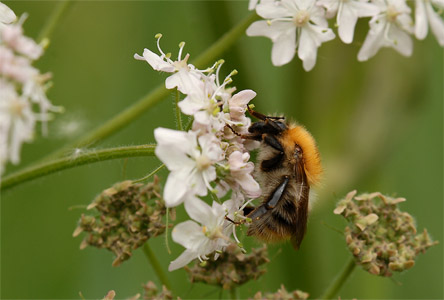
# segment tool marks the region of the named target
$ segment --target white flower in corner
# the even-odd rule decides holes
[[[362,17],[369,17],[378,14],[379,10],[377,6],[371,3],[366,0],[320,0],[316,3],[323,6],[327,9],[327,16],[332,16],[336,15],[336,23],[338,27],[338,33],[340,38],[343,42],[348,44],[353,41],[354,31],[357,20]]]
[[[16,20],[16,16],[14,12],[7,6],[4,4],[0,2],[0,28],[2,28],[5,24],[9,24],[15,21]]]
[[[375,0],[373,1],[379,8],[381,12],[370,20],[370,29],[364,42],[358,54],[358,61],[365,61],[372,57],[378,52],[381,47],[392,47],[401,54],[405,56],[411,56],[413,49],[413,43],[409,34],[413,32],[412,23],[413,23],[410,15],[411,11],[410,7],[406,4],[405,0]]]
[[[203,196],[207,195],[207,189],[212,189],[209,183],[216,179],[216,172],[214,164],[223,159],[223,153],[219,142],[213,134],[207,134],[197,137],[197,133],[192,131],[187,132],[179,131],[163,128],[158,128],[154,130],[155,138],[158,144],[155,151],[156,155],[167,167],[171,171],[168,177],[164,190],[164,196],[165,202],[168,207],[173,207],[178,205],[187,199],[191,198],[195,195]]]
[[[415,34],[418,39],[422,40],[427,36],[428,30],[428,24],[430,24],[431,29],[438,41],[441,46],[444,46],[444,22],[440,15],[434,10],[433,6],[437,7],[442,11],[444,8],[444,0],[416,0],[415,11]]]
[[[271,39],[273,43],[272,52],[272,65],[279,66],[286,64],[292,60],[295,54],[296,47],[298,51],[298,56],[303,62],[303,66],[306,71],[310,71],[315,66],[317,55],[317,48],[324,42],[334,39],[335,35],[329,27],[324,15],[324,9],[316,5],[314,0],[283,0],[279,2],[266,1],[259,4],[256,8],[257,13],[262,17],[270,20],[267,21],[258,21],[252,24],[247,30],[247,35],[252,36],[265,36]]]
[[[231,232],[231,227],[225,219],[226,211],[226,207],[214,201],[212,207],[201,200],[195,198],[190,201],[185,201],[185,208],[190,217],[199,223],[189,220],[175,226],[172,232],[172,239],[187,249],[175,260],[170,263],[169,268],[169,272],[183,267],[193,260],[197,258],[201,261],[208,259],[208,255],[216,251],[222,251],[228,245]]]
[[[182,60],[182,54],[185,43],[183,42],[178,46],[180,47],[177,61],[170,60],[169,55],[163,52],[160,47],[160,39],[163,35],[159,34],[157,36],[156,34],[158,51],[162,54],[159,56],[150,50],[145,48],[142,56],[135,54],[134,58],[138,60],[144,60],[155,70],[174,74],[168,77],[165,82],[166,89],[172,89],[176,87],[184,94],[188,94],[195,90],[197,86],[201,85],[201,71],[197,70],[192,64],[188,64],[189,54],[186,54]]]

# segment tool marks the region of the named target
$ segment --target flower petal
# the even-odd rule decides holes
[[[145,48],[143,53],[143,57],[136,54],[134,56],[135,59],[139,60],[143,60],[147,61],[154,70],[168,72],[170,73],[175,71],[175,67],[170,64],[166,62],[158,55],[148,49]]]
[[[188,175],[185,169],[181,171],[175,171],[170,173],[167,179],[164,190],[164,197],[165,203],[167,207],[173,207],[177,206],[183,202],[190,191]]]
[[[442,18],[434,11],[430,3],[426,6],[426,8],[429,18],[430,26],[432,31],[437,39],[440,46],[444,46],[444,22]]]
[[[291,26],[286,29],[279,37],[275,39],[272,49],[272,61],[273,65],[277,66],[281,66],[290,62],[293,58],[295,54],[296,44],[296,26]]]
[[[169,271],[173,271],[181,268],[188,264],[190,262],[198,257],[198,254],[195,252],[187,249],[175,260],[171,262],[168,268]]]
[[[375,19],[374,25],[369,31],[363,44],[358,54],[358,61],[365,61],[374,56],[383,45],[384,36],[384,29],[386,22],[382,20],[379,21],[379,23],[376,23],[376,17],[371,22]]]
[[[196,241],[198,241],[204,237],[201,226],[190,220],[177,224],[173,229],[172,232],[172,237],[173,241],[180,244],[188,249],[195,249]]]
[[[358,16],[355,10],[351,7],[349,5],[343,4],[341,12],[341,14],[338,14],[338,20],[337,18],[339,36],[343,42],[348,44],[352,42],[353,40],[355,26],[358,18]]]
[[[207,226],[212,223],[212,219],[215,217],[210,206],[206,203],[196,197],[190,197],[185,201],[184,205],[185,209],[190,217],[201,224]]]

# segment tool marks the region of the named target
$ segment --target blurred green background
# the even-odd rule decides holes
[[[258,93],[254,103],[259,112],[282,113],[306,126],[317,139],[325,169],[325,178],[310,217],[308,231],[300,251],[296,252],[287,244],[269,246],[271,262],[267,267],[268,272],[257,281],[240,287],[241,298],[252,297],[257,291],[274,292],[284,283],[288,290],[298,289],[309,292],[312,297],[319,296],[350,257],[343,237],[326,225],[343,229],[346,221],[332,213],[335,203],[349,191],[368,192],[378,191],[407,198],[400,208],[415,216],[419,231],[426,227],[432,236],[442,242],[417,259],[415,267],[390,279],[373,276],[357,268],[340,293],[341,298],[420,299],[443,298],[443,52],[430,32],[426,41],[415,41],[413,57],[405,58],[391,49],[384,49],[368,62],[358,63],[356,57],[368,28],[367,20],[360,20],[353,45],[346,45],[336,39],[321,46],[314,71],[306,73],[298,59],[283,67],[272,67],[270,57],[271,43],[268,39],[243,37],[220,58],[225,58],[224,75],[235,68],[240,72],[233,80],[238,89],[252,89]],[[144,48],[155,49],[155,33],[163,32],[162,49],[176,56],[179,42],[186,41],[185,51],[195,58],[248,13],[246,1],[80,1],[74,3],[53,32],[50,46],[37,65],[43,72],[52,71],[54,85],[48,94],[54,104],[64,106],[67,111],[50,123],[49,138],[38,138],[23,148],[21,166],[8,166],[8,173],[24,167],[108,120],[164,81],[166,76],[152,70],[148,64],[133,59],[134,53],[142,54]],[[79,298],[79,290],[87,298],[101,298],[112,288],[120,299],[142,292],[141,284],[150,280],[160,283],[139,248],[131,259],[118,267],[112,267],[113,253],[90,248],[79,251],[80,237],[73,238],[72,233],[83,210],[69,207],[89,204],[97,194],[117,181],[142,177],[160,164],[155,158],[133,158],[98,163],[67,170],[15,187],[1,195],[1,298]],[[124,129],[100,143],[97,147],[143,144],[153,142],[153,129],[160,126],[174,128],[173,96],[167,98]],[[57,3],[53,1],[3,1],[18,14],[30,13],[24,26],[27,36],[36,37]],[[219,288],[196,283],[191,289],[183,269],[168,274],[175,292],[182,298],[219,298]],[[171,242],[172,254],[167,254],[164,237],[160,237],[149,241],[164,268],[182,252],[183,248]],[[258,245],[252,238],[246,238],[247,246]],[[179,209],[179,221],[183,216],[183,210]],[[159,173],[165,180],[166,171]]]

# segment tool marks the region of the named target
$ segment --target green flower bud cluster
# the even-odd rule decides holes
[[[301,299],[305,300],[309,298],[309,294],[298,290],[291,292],[286,291],[284,285],[281,285],[281,288],[275,293],[267,293],[263,295],[262,296],[262,292],[257,292],[252,299],[251,297],[250,300],[292,300]]]
[[[430,247],[436,244],[428,234],[426,229],[421,233],[417,234],[415,221],[411,215],[406,212],[399,211],[398,203],[404,202],[405,198],[394,198],[383,195],[378,192],[356,196],[357,191],[352,191],[342,200],[338,203],[334,213],[339,214],[345,217],[350,224],[345,229],[345,238],[349,249],[355,257],[357,263],[362,266],[365,270],[375,275],[386,276],[391,276],[393,271],[401,272],[414,266],[416,257],[419,253],[423,253]]]
[[[185,266],[185,269],[188,273],[192,282],[204,282],[208,284],[216,285],[228,290],[245,283],[252,279],[256,280],[267,271],[259,267],[262,265],[269,262],[267,250],[265,244],[262,248],[256,249],[252,249],[252,253],[247,255],[235,244],[230,244],[223,253],[221,253],[217,260],[211,259],[204,264],[196,264],[190,268]]]
[[[132,254],[132,251],[143,245],[149,238],[157,236],[161,234],[165,231],[165,226],[162,218],[166,213],[166,208],[160,193],[160,186],[157,176],[154,181],[145,185],[127,180],[127,181],[120,182],[105,190],[88,206],[88,210],[94,209],[99,213],[93,216],[82,214],[78,226],[72,236],[77,236],[82,232],[87,232],[88,234],[81,243],[80,248],[83,249],[90,245],[99,248],[105,248],[111,251],[117,256],[113,262],[113,266],[118,266],[122,262],[130,258]]]

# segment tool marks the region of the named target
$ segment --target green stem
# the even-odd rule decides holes
[[[29,167],[5,177],[1,183],[1,190],[3,191],[21,183],[35,179],[58,171],[86,164],[107,160],[130,157],[147,156],[154,156],[155,145],[141,145],[137,146],[120,147],[97,150],[89,150],[85,152],[76,153],[72,155],[39,164]]]
[[[319,299],[334,299],[341,288],[353,271],[356,265],[354,258],[352,257],[347,263],[345,267],[343,269],[335,278],[331,283],[330,285]]]
[[[150,247],[148,243],[144,243],[143,249],[144,253],[159,279],[164,286],[170,290],[171,290],[171,285],[158,260],[156,256]]]
[[[238,299],[237,291],[238,290],[234,287],[230,289],[230,299]]]
[[[179,104],[180,98],[180,94],[178,89],[176,87],[175,104],[175,109],[176,117],[177,129],[181,131],[183,131],[183,127],[181,115],[181,111],[178,104]]]
[[[160,166],[147,175],[139,179],[135,180],[132,181],[135,183],[136,183],[144,181],[148,179],[159,171],[166,166],[164,165],[166,164],[161,164]]]
[[[40,43],[41,42],[46,38],[49,38],[52,33],[56,27],[57,24],[67,10],[67,9],[72,3],[72,1],[68,0],[63,0],[59,2],[57,6],[53,11],[50,16],[47,20],[44,26],[41,30],[36,40]]]

